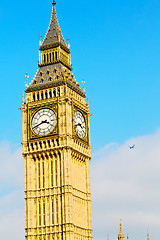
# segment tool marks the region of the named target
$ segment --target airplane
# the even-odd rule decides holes
[[[130,150],[135,148],[135,144],[131,146],[129,146]]]

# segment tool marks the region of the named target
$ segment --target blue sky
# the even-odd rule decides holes
[[[159,127],[160,119],[159,103],[160,99],[160,70],[159,66],[160,46],[160,33],[159,29],[160,21],[159,15],[160,9],[160,2],[155,0],[127,1],[128,0],[121,1],[115,0],[109,1],[85,1],[77,2],[71,1],[59,1],[57,5],[57,12],[60,25],[65,39],[69,34],[71,44],[73,71],[77,80],[80,84],[84,76],[86,81],[87,95],[90,101],[90,110],[93,114],[91,122],[91,131],[93,151],[111,142],[124,142],[126,138],[152,133]],[[0,94],[2,118],[0,118],[1,130],[1,140],[8,139],[20,145],[21,137],[21,112],[17,110],[21,105],[21,95],[24,90],[25,73],[29,72],[30,82],[37,70],[38,50],[39,36],[41,31],[44,38],[49,23],[51,11],[51,6],[50,1],[9,1],[0,2],[1,54],[0,64],[1,74],[1,85]]]
[[[160,61],[160,1],[156,0],[129,0],[103,0],[99,2],[91,0],[85,1],[61,0],[57,0],[57,13],[59,22],[65,39],[70,36],[71,49],[72,55],[73,72],[77,80],[82,86],[81,82],[84,76],[86,82],[87,96],[90,102],[90,111],[93,115],[91,118],[91,135],[93,156],[102,149],[112,143],[116,143],[123,147],[127,141],[131,144],[142,136],[155,135],[160,127],[160,111],[159,107],[160,97],[160,69],[159,65]],[[37,70],[39,37],[41,32],[44,38],[49,24],[51,13],[51,4],[49,0],[15,1],[8,0],[0,2],[1,55],[0,62],[1,83],[0,92],[0,107],[1,111],[0,124],[1,127],[0,142],[8,142],[12,153],[21,147],[21,111],[17,109],[21,106],[21,95],[24,90],[25,74],[28,71],[30,78],[30,82]],[[97,161],[94,157],[92,161]]]

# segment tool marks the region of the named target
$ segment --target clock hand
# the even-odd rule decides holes
[[[79,124],[75,124],[75,126],[80,126],[82,129],[82,124],[78,123]]]
[[[47,120],[45,120],[43,121],[37,125],[33,127],[33,129],[38,127],[40,125],[44,123],[50,124],[49,123]]]

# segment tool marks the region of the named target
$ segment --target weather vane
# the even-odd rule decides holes
[[[26,78],[25,87],[26,89],[28,86],[28,80],[29,76],[28,73],[26,73],[25,78]]]

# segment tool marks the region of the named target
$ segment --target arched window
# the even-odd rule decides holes
[[[44,64],[46,61],[46,55],[44,53]]]
[[[51,61],[51,52],[50,54],[50,63]]]
[[[53,92],[54,96],[55,98],[56,96],[56,92],[55,88]]]
[[[49,54],[47,52],[47,64],[49,60]]]
[[[35,102],[35,92],[33,95],[33,99]]]
[[[60,89],[58,89],[58,95],[60,98]]]
[[[54,60],[54,51],[52,54],[53,62]]]
[[[45,97],[47,100],[48,97],[47,90],[45,93]]]
[[[49,93],[49,97],[52,98],[52,93],[50,89]]]
[[[41,98],[43,101],[44,98],[43,91],[41,94]]]
[[[57,62],[57,52],[55,52],[55,59]]]
[[[39,100],[39,93],[37,93],[37,100]]]

